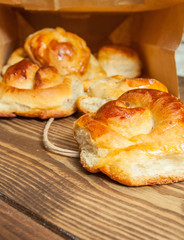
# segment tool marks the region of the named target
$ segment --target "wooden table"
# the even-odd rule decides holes
[[[184,182],[162,186],[128,187],[119,184],[111,180],[106,176],[101,173],[96,174],[92,174],[84,170],[79,162],[79,159],[63,157],[46,151],[42,145],[42,134],[45,122],[40,120],[20,118],[12,119],[0,119],[0,166],[0,240],[32,239],[45,240],[77,239],[104,240],[112,239],[122,240],[134,240],[141,239],[150,240],[155,239],[180,240],[184,239]],[[49,136],[50,140],[57,145],[77,150],[77,146],[72,136],[72,125],[77,116],[74,116],[62,119],[56,120],[51,128]],[[184,80],[180,78],[181,92],[181,96],[184,100]]]

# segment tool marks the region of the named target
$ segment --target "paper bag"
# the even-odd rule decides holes
[[[178,97],[178,86],[175,62],[175,52],[181,40],[182,36],[184,20],[184,4],[179,1],[163,1],[148,1],[90,1],[89,7],[89,1],[45,1],[44,6],[41,1],[37,1],[22,0],[16,1],[18,5],[23,7],[21,8],[16,8],[0,6],[0,51],[1,55],[0,62],[0,68],[5,63],[10,53],[15,47],[22,46],[27,35],[35,31],[45,27],[52,27],[61,26],[67,30],[75,33],[84,38],[92,51],[96,52],[103,44],[118,43],[134,47],[140,54],[143,64],[143,76],[157,79],[166,84],[170,92]],[[33,11],[24,10],[23,8],[40,9],[47,5],[46,9],[53,10],[57,7],[60,11],[47,12],[43,11]],[[83,7],[84,12],[77,12],[77,9]],[[98,11],[91,13],[90,6]],[[71,8],[76,10],[72,12],[67,11]],[[109,7],[112,7],[112,12],[109,14]],[[88,7],[88,13],[86,10]]]
[[[0,3],[11,4],[9,5],[16,6],[20,6],[25,9],[27,10],[46,11],[56,11],[61,10],[59,11],[82,12],[118,12],[128,12],[147,11],[165,8],[170,7],[179,3],[184,2],[183,0],[166,0],[162,1],[154,0],[89,0],[52,0],[0,0]]]

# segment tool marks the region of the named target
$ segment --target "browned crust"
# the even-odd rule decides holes
[[[86,164],[85,159],[81,158],[80,157],[80,161],[84,168],[88,171],[92,173],[96,173],[101,171],[103,173],[112,179],[124,185],[131,186],[136,186],[155,185],[161,185],[175,183],[180,181],[184,181],[184,175],[175,175],[172,173],[168,174],[167,176],[159,175],[157,177],[147,178],[143,176],[139,178],[132,178],[131,180],[130,176],[127,176],[126,172],[123,172],[121,176],[116,174],[113,174],[111,170],[110,170],[108,166],[102,167],[103,168],[98,168],[90,167]]]
[[[122,174],[120,175],[115,174],[110,170],[109,166],[105,166],[101,168],[89,167],[90,166],[86,164],[85,159],[81,158],[80,157],[80,161],[84,168],[88,171],[92,173],[96,173],[101,171],[103,173],[112,179],[124,185],[131,186],[135,186],[154,185],[161,185],[175,183],[180,181],[184,181],[184,175],[174,175],[173,172],[172,172],[166,176],[162,175],[159,175],[155,177],[149,178],[143,176],[138,178],[132,178],[124,172],[122,170]]]
[[[16,114],[12,112],[0,112],[0,117],[3,117],[1,118],[6,117],[16,117]]]
[[[110,45],[104,46],[99,50],[98,54],[98,58],[104,57],[104,59],[106,54],[108,55],[106,56],[113,54],[111,55],[117,54],[121,54],[126,56],[130,58],[134,58],[136,55],[136,57],[138,56],[136,51],[132,48],[124,46],[120,44],[113,44],[115,45]]]
[[[24,88],[23,89],[30,85],[34,85],[34,78],[36,71],[40,68],[35,64],[31,62],[31,61],[27,59],[24,59],[10,66],[9,66],[4,74],[3,79],[3,83],[4,81],[7,85],[16,87],[20,88]]]
[[[82,107],[82,101],[87,98],[89,97],[86,95],[82,95],[84,96],[81,96],[77,99],[76,104],[78,110],[84,113],[87,113],[86,109]]]
[[[101,123],[100,122],[93,119],[93,114],[86,114],[84,115],[77,120],[76,125],[77,125],[88,130],[90,133],[93,139],[99,138],[101,136],[108,133],[110,131],[105,124]]]
[[[65,101],[74,97],[71,88],[72,82],[72,78],[67,77],[62,83],[53,87],[48,88],[28,89],[19,89],[11,86],[7,86],[5,83],[1,82],[0,85],[0,102],[8,104],[10,106],[15,103],[20,106],[20,110],[15,109],[11,112],[7,112],[7,110],[0,110],[0,117],[15,117],[16,115],[28,117],[36,117],[44,119],[52,117],[58,118],[59,117],[64,117],[73,114],[76,110],[75,104],[72,105],[65,109]],[[21,106],[25,107],[27,110],[22,110]]]
[[[127,108],[126,104],[125,103],[121,101],[115,100],[116,101],[111,101],[103,105],[96,113],[94,117],[94,119],[101,122],[105,124],[108,124],[107,120],[110,118],[113,118],[118,117],[121,119],[127,119],[133,116],[136,112],[140,112],[140,115],[144,110],[144,109],[140,107],[132,108]]]
[[[155,79],[145,78],[128,78],[130,79],[121,80],[127,82],[129,87],[134,88],[138,88],[142,87],[140,88],[150,89],[154,89],[165,92],[168,92],[168,90],[166,86],[159,81]]]
[[[123,148],[116,144],[109,148],[109,154],[103,158],[99,158],[99,162],[95,165],[90,167],[81,155],[81,162],[84,168],[89,171],[94,173],[100,171],[107,175],[112,179],[129,186],[137,186],[159,184],[168,184],[184,180],[184,173],[177,174],[173,171],[160,175],[156,173],[154,177],[144,176],[134,178],[131,172],[131,162],[136,162],[136,154],[140,153],[147,156],[146,161],[149,157],[151,162],[150,152],[154,151],[154,158],[157,150],[163,154],[174,153],[179,153],[184,154],[183,146],[184,124],[184,106],[182,102],[171,94],[151,89],[134,89],[136,90],[131,90],[123,94],[118,100],[109,102],[102,106],[96,113],[90,114],[86,114],[77,120],[76,125],[77,127],[86,129],[90,133],[94,146],[102,148],[107,147],[104,143],[111,139],[113,142],[114,137],[121,136],[121,134],[113,129],[115,122],[109,123],[108,119],[115,118],[131,118],[133,111],[140,111],[140,108],[147,108],[152,112],[155,123],[154,126],[148,134],[135,135],[134,137],[128,138],[134,144]],[[123,157],[114,162],[115,158],[113,158],[123,151],[126,155],[126,161],[123,162]],[[127,110],[130,110],[130,115],[127,115]],[[118,168],[119,161],[123,163]],[[135,151],[130,156],[131,151]],[[143,162],[140,164],[144,164],[144,160]]]
[[[57,118],[66,117],[71,115],[76,111],[75,107],[72,109],[67,111],[63,111],[59,109],[53,110],[46,110],[34,109],[31,111],[25,113],[23,112],[13,113],[12,116],[10,115],[4,116],[6,117],[13,117],[20,116],[32,118],[37,118],[44,119],[53,118]]]
[[[108,176],[112,179],[122,184],[130,186],[135,186],[152,185],[161,185],[175,183],[180,181],[184,181],[184,176],[182,175],[174,175],[173,172],[165,176],[161,175],[155,176],[157,177],[147,178],[143,176],[139,178],[131,179],[132,178],[125,176],[127,175],[122,176],[116,175],[112,173],[108,170],[106,168],[102,168],[99,170]]]
[[[45,65],[49,65],[53,66],[62,74],[76,73],[83,74],[87,68],[90,57],[90,51],[86,44],[86,42],[81,38],[73,33],[67,32],[63,29],[59,27],[55,29],[51,28],[46,28],[36,32],[28,37],[25,42],[24,47],[30,58],[36,63],[40,66]],[[44,46],[47,45],[47,47]]]

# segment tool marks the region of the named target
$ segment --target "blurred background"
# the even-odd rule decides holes
[[[179,85],[180,97],[183,102],[184,102],[184,33],[183,36],[181,43],[176,51],[175,56],[177,71],[179,81]]]

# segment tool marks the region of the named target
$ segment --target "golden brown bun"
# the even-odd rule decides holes
[[[7,117],[12,117],[17,115],[29,117],[38,117],[44,119],[52,117],[62,117],[70,115],[76,111],[76,100],[83,92],[83,87],[80,80],[77,76],[72,75],[66,76],[61,77],[55,68],[47,66],[39,68],[37,64],[33,63],[29,59],[25,59],[9,67],[5,73],[4,73],[2,81],[0,83],[0,116]]]
[[[139,57],[136,51],[130,48],[120,45],[111,45],[107,46],[104,46],[99,50],[98,55],[98,60],[102,67],[105,71],[107,75],[108,76],[121,75],[125,77],[126,78],[132,78],[139,77],[141,74],[141,62]]]
[[[184,180],[184,105],[180,100],[168,93],[150,89],[135,89],[124,93],[118,100],[111,101],[105,104],[95,113],[86,114],[81,117],[75,122],[74,131],[74,135],[79,145],[81,152],[80,157],[82,165],[90,172],[96,172],[101,171],[106,174],[111,178],[125,185],[135,186],[157,184],[166,184]]]
[[[109,77],[102,79],[101,79],[90,86],[87,92],[87,95],[81,96],[77,101],[77,107],[80,111],[85,113],[89,112],[93,112],[97,111],[99,107],[103,105],[106,102],[117,99],[117,98],[125,92],[129,90],[139,88],[156,89],[161,91],[168,92],[167,87],[160,82],[154,79],[140,78],[125,79],[123,76],[117,75],[115,76]]]
[[[35,75],[39,68],[37,64],[35,64],[30,61],[26,59],[24,59],[19,62],[8,67],[6,71],[3,76],[3,82],[7,84],[6,85],[22,89],[32,89],[34,85],[35,81]]]
[[[25,48],[19,48],[15,50],[10,56],[8,60],[6,65],[4,66],[2,70],[2,74],[4,74],[9,66],[10,66],[16,63],[21,61],[22,60],[26,58],[28,58],[27,54],[24,49]]]
[[[57,27],[56,29],[50,28],[46,28],[29,35],[25,42],[24,47],[29,57],[36,63],[40,66],[46,66],[44,65],[54,66],[58,71],[62,75],[70,74],[73,73],[82,75],[86,71],[90,57],[90,51],[86,44],[84,40],[78,36],[70,32],[66,32],[63,28]]]

